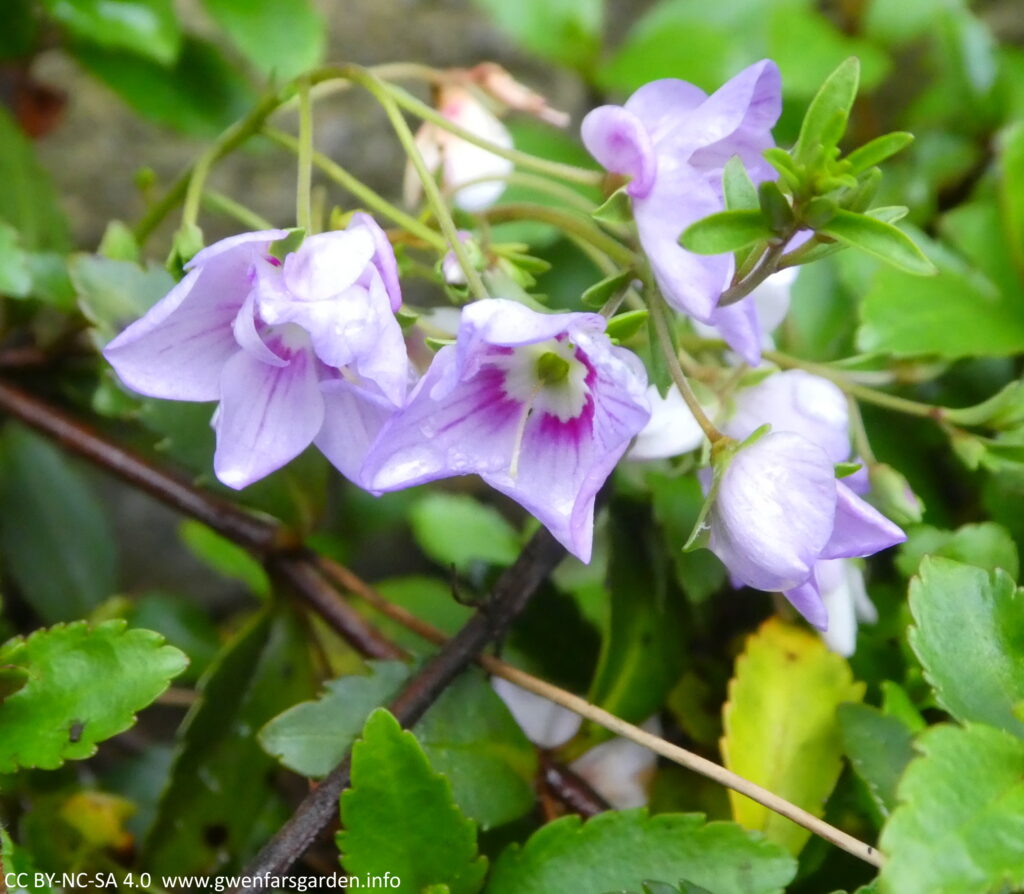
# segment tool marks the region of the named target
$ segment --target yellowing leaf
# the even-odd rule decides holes
[[[739,657],[724,711],[725,733],[721,745],[725,766],[818,816],[823,814],[825,802],[835,785],[841,769],[842,744],[836,708],[844,702],[860,702],[864,691],[863,683],[855,682],[846,660],[830,651],[817,636],[803,629],[771,618],[748,639],[744,653]],[[769,839],[798,854],[811,833],[743,796],[729,791],[734,819],[746,828],[760,830]]]

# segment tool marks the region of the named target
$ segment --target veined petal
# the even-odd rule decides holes
[[[245,351],[261,362],[274,366],[286,366],[288,361],[273,351],[262,338],[258,330],[256,316],[256,293],[254,289],[248,295],[242,307],[237,314],[233,322],[233,333],[238,345]]]
[[[710,513],[710,548],[723,562],[734,577],[751,587],[771,592],[791,590],[806,582],[829,539],[836,516],[836,486],[833,464],[823,450],[800,436],[789,432],[770,432],[750,445],[740,449],[722,474],[715,501]]]
[[[246,246],[255,249],[258,254],[265,254],[272,243],[285,238],[288,234],[288,230],[278,229],[248,232],[225,238],[199,251],[185,266],[186,271],[204,267],[215,258],[228,252],[232,252],[242,246]]]
[[[312,302],[327,301],[342,293],[355,284],[375,255],[376,247],[374,237],[366,227],[359,227],[340,231],[325,232],[306,238],[296,252],[289,254],[285,259],[282,272],[284,284],[295,299]]]
[[[611,105],[605,105],[592,110],[584,119],[581,126],[581,134],[584,145],[593,157],[608,171],[632,178],[626,190],[634,197],[642,197],[648,194],[654,182],[658,165],[650,135],[641,120],[627,108]]]
[[[649,414],[644,395],[646,380],[625,350],[613,348],[605,337],[590,336],[588,315],[572,314],[573,320],[561,328],[573,340],[577,369],[586,372],[586,389],[567,402],[544,392],[542,380],[537,380],[538,391],[517,390],[533,373],[534,355],[482,341],[466,359],[459,355],[463,340],[478,334],[471,326],[460,331],[460,346],[442,348],[405,408],[384,427],[367,461],[362,478],[375,490],[392,490],[438,478],[475,473],[533,513],[573,553],[588,562],[591,548],[594,496]],[[560,409],[574,405],[577,396],[581,402],[566,416],[559,416]],[[499,305],[497,299],[481,304]]]
[[[191,261],[189,273],[160,301],[107,345],[103,353],[125,384],[139,393],[158,398],[194,401],[216,400],[220,393],[220,377],[224,364],[239,350],[233,331],[233,322],[250,291],[253,268],[269,247],[272,237],[284,236],[284,231],[268,231],[231,237],[206,248]]]
[[[871,506],[857,496],[839,480],[837,484],[837,499],[835,523],[831,536],[821,555],[825,559],[865,557],[907,540],[906,535],[900,528]]]
[[[313,443],[344,476],[357,485],[369,489],[361,476],[364,463],[374,442],[387,421],[396,414],[396,408],[390,401],[365,387],[340,378],[322,381],[320,385],[325,405],[324,422]]]
[[[710,322],[720,296],[730,283],[734,270],[733,254],[697,255],[684,249],[677,243],[680,236],[689,225],[702,218],[722,210],[722,201],[700,173],[683,164],[668,169],[663,165],[648,196],[633,201],[634,215],[641,244],[650,261],[659,286],[670,306],[703,322]]]
[[[452,476],[476,473],[508,467],[523,406],[505,396],[501,372],[495,369],[483,371],[468,382],[456,379],[456,347],[448,346],[438,351],[430,367],[413,392],[407,405],[386,424],[369,455],[361,477],[372,490],[386,492]],[[438,383],[452,383],[450,388],[437,389]]]
[[[783,594],[786,598],[808,622],[821,631],[826,631],[830,626],[831,619],[819,590],[813,573],[804,583],[784,591]]]
[[[347,339],[352,346],[352,366],[359,376],[374,383],[395,408],[404,404],[409,384],[410,373],[407,351],[401,327],[391,309],[389,298],[382,279],[374,274],[370,279],[369,288],[361,306],[364,319],[356,324],[358,332],[351,326],[345,330]]]
[[[311,443],[322,426],[324,415],[324,400],[320,391],[315,359],[311,351],[297,351],[285,368],[267,365],[241,350],[225,365],[221,380],[221,402],[215,424],[217,439],[214,467],[217,477],[229,487],[240,489],[276,470],[298,455]]]

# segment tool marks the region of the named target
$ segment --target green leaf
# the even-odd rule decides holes
[[[69,267],[72,282],[78,294],[79,305],[86,318],[93,324],[96,339],[101,346],[118,334],[123,328],[143,315],[154,304],[174,287],[174,281],[164,269],[152,264],[144,268],[132,262],[114,260],[96,255],[80,254],[72,258]]]
[[[59,205],[56,191],[49,176],[36,159],[32,145],[3,105],[0,103],[0,183],[5,185],[0,191],[0,219],[17,228],[23,248],[30,251],[46,250],[67,251],[71,241],[67,221]]]
[[[729,699],[724,708],[724,735],[721,745],[724,763],[727,768],[820,817],[826,800],[836,785],[841,767],[842,745],[835,709],[844,702],[859,702],[865,686],[854,680],[846,660],[829,650],[820,638],[805,630],[774,619],[765,622],[748,640],[744,653],[737,659],[735,675],[729,687]],[[746,828],[759,830],[769,839],[798,854],[811,833],[744,796],[729,791],[734,818]]]
[[[1024,381],[1015,379],[991,397],[980,403],[969,407],[944,410],[944,418],[957,425],[970,426],[978,426],[982,425],[995,430],[1010,430],[1024,425]]]
[[[681,235],[679,242],[685,249],[700,254],[717,254],[739,250],[760,241],[766,241],[774,238],[774,232],[764,218],[760,210],[745,210],[720,212],[691,224]]]
[[[413,729],[434,767],[448,778],[459,808],[486,829],[526,814],[534,804],[532,785],[536,770],[536,753],[501,700],[482,676],[474,672],[459,677]],[[372,711],[394,699],[411,672],[402,662],[370,662],[371,675],[350,675],[325,683],[326,691],[315,701],[296,705],[272,720],[258,733],[261,745],[290,769],[315,779],[324,776],[342,759]]]
[[[353,748],[350,788],[343,792],[340,801],[343,830],[336,835],[344,871],[353,876],[383,875],[386,871],[401,879],[400,892],[421,892],[433,885],[444,885],[449,894],[474,894],[481,887],[488,863],[486,857],[477,855],[475,825],[454,804],[449,783],[434,770],[413,734],[401,729],[395,718],[383,709],[377,709],[367,721],[361,738]]]
[[[954,531],[923,525],[915,526],[908,531],[908,540],[900,546],[895,562],[897,568],[906,578],[913,577],[925,556],[939,556],[991,571],[1001,567],[1014,580],[1019,574],[1019,563],[1017,546],[1009,532],[1000,525],[992,522],[965,525]]]
[[[649,313],[646,309],[639,309],[620,313],[608,320],[606,332],[609,337],[620,342],[629,340],[647,325]]]
[[[882,894],[975,894],[1015,890],[1024,884],[1024,852],[1019,846],[1024,837],[1024,742],[1009,734],[978,724],[970,724],[963,728],[943,724],[926,731],[916,744],[923,756],[910,764],[898,788],[900,804],[882,832],[880,847],[888,857],[879,879]]]
[[[1024,277],[1024,121],[1018,121],[1001,133],[998,144],[1001,175],[999,183],[999,202],[1006,242],[1011,249],[1016,266],[1020,274]]]
[[[525,0],[512,4],[497,0],[476,0],[477,4],[485,10],[526,49],[546,59],[585,71],[592,66],[600,49],[604,13],[602,0]]]
[[[326,43],[326,30],[324,20],[309,0],[202,0],[205,8],[252,64],[278,82],[285,81],[312,68],[322,60]]]
[[[941,706],[960,721],[981,721],[1024,737],[1024,724],[1014,711],[1024,698],[1024,599],[1010,576],[998,568],[994,573],[947,559],[926,557],[922,562],[917,577],[910,583],[909,604],[915,622],[907,637]]]
[[[838,707],[838,718],[841,730],[844,750],[857,774],[864,782],[883,816],[888,816],[896,806],[896,787],[905,769],[913,756],[913,731],[897,718],[885,714],[871,706],[859,704],[843,704]]]
[[[0,295],[16,298],[25,298],[32,292],[32,273],[27,253],[21,247],[17,230],[0,220]]]
[[[845,244],[862,250],[901,270],[923,276],[934,274],[938,272],[936,267],[907,235],[894,226],[876,218],[840,209],[835,215],[819,232]]]
[[[745,166],[739,156],[732,156],[725,165],[723,171],[723,188],[726,210],[756,210],[760,207],[760,203],[757,189],[751,180]]]
[[[601,205],[591,212],[591,217],[602,223],[613,225],[633,223],[633,214],[630,197],[625,188],[625,186],[614,191]]]
[[[18,59],[30,55],[36,42],[39,29],[34,0],[7,0],[4,10],[4,27],[0,33],[0,60]]]
[[[0,441],[0,542],[6,566],[27,602],[48,623],[71,620],[85,615],[116,590],[117,564],[116,541],[102,505],[76,469],[50,443],[21,426],[8,424]]]
[[[172,0],[43,0],[43,4],[50,16],[68,30],[73,37],[105,48],[124,50],[146,57],[164,66],[174,63],[180,50],[182,37]]]
[[[0,666],[24,668],[29,674],[28,682],[0,704],[0,773],[12,772],[17,767],[59,768],[65,760],[91,757],[96,751],[96,744],[129,728],[135,723],[135,712],[151,704],[186,667],[188,659],[151,630],[128,629],[125,621],[115,620],[93,627],[82,621],[37,631],[25,639],[18,637],[0,646]]]
[[[241,74],[229,65],[215,45],[189,36],[184,41],[176,63],[171,67],[165,67],[127,52],[110,50],[83,45],[72,48],[75,58],[91,74],[104,83],[142,116],[157,123],[194,136],[213,137],[247,112],[253,102],[253,92]]]
[[[1002,294],[990,280],[978,272],[969,270],[949,256],[937,257],[941,273],[934,277],[920,277],[892,269],[881,269],[875,275],[861,305],[861,326],[857,334],[857,348],[867,353],[893,354],[897,356],[933,355],[947,359],[975,356],[1003,356],[1024,351],[1024,307],[1018,296]]]
[[[870,141],[847,155],[845,160],[850,166],[850,172],[857,175],[879,164],[901,151],[913,142],[914,137],[912,133],[896,131],[885,134]]]
[[[659,709],[682,672],[685,654],[682,645],[686,631],[681,601],[669,587],[670,567],[654,531],[648,507],[632,501],[620,500],[615,502],[609,517],[611,552],[608,573],[608,587],[611,599],[598,662],[588,696],[589,701],[630,722],[641,723]],[[570,746],[575,755],[610,736],[603,728],[587,723]]]
[[[247,590],[260,597],[269,598],[271,591],[271,585],[267,574],[262,565],[247,551],[197,521],[185,520],[179,527],[179,536],[188,549],[199,559],[224,577],[241,582]]]
[[[153,630],[166,638],[170,645],[182,650],[189,658],[189,666],[180,678],[180,682],[194,682],[206,669],[217,653],[220,643],[217,628],[204,609],[195,603],[179,597],[160,593],[149,593],[139,599],[128,614],[127,619],[132,626]]]
[[[273,760],[261,750],[254,734],[269,719],[312,692],[306,629],[285,605],[259,612],[225,647],[199,683],[199,699],[189,712],[180,734],[172,769],[143,848],[142,864],[154,872],[196,874],[241,865],[288,816],[272,782]]]
[[[798,164],[813,165],[823,152],[826,156],[837,145],[845,130],[848,117],[858,90],[860,75],[860,64],[858,58],[850,57],[841,63],[827,78],[811,102],[802,123],[797,143],[792,153]]]
[[[619,272],[600,281],[582,292],[581,302],[585,308],[600,309],[611,299],[627,289],[636,277],[635,273],[632,269]]]
[[[551,894],[556,891],[577,894],[601,894],[640,886],[646,878],[683,879],[719,894],[767,894],[782,891],[795,874],[796,862],[778,846],[729,822],[705,823],[702,814],[665,814],[649,817],[644,809],[606,812],[584,823],[575,815],[549,822],[530,837],[524,845],[511,845],[496,862],[484,894]]]
[[[474,562],[484,562],[505,567],[515,561],[521,547],[521,539],[510,523],[494,508],[481,503],[469,495],[435,491],[419,499],[410,507],[409,518],[414,537],[424,553],[445,567],[453,565],[463,572]]]

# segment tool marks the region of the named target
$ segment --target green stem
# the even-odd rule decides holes
[[[266,95],[250,113],[230,127],[201,155],[189,173],[177,181],[164,199],[148,213],[136,228],[135,234],[141,244],[180,198],[179,193],[184,193],[183,224],[196,224],[206,179],[210,170],[215,162],[235,149],[260,130],[265,120],[281,103],[290,90],[290,85],[279,91]]]
[[[864,423],[859,404],[852,395],[847,395],[851,431],[855,450],[868,466],[874,465],[876,460]]]
[[[460,238],[452,216],[431,173],[426,166],[411,130],[385,84],[363,69],[351,65],[350,78],[365,87],[381,104],[421,182],[424,193],[450,248],[454,253],[465,275],[469,289],[480,301],[490,297],[481,277],[472,262]]]
[[[783,241],[772,245],[765,253],[756,268],[746,277],[721,294],[717,307],[726,307],[735,303],[746,297],[758,286],[779,269],[778,262],[790,237],[786,237]]]
[[[945,414],[945,408],[939,406],[907,399],[852,382],[841,372],[827,365],[810,362],[776,351],[764,351],[762,356],[784,368],[799,368],[823,377],[834,383],[850,396],[866,402],[908,415],[941,421]]]
[[[297,178],[296,217],[297,226],[308,234],[312,232],[312,194],[313,118],[310,97],[310,84],[308,79],[301,79],[298,86],[299,109],[298,172]]]
[[[441,252],[447,250],[447,243],[441,235],[420,221],[389,202],[328,157],[318,152],[313,152],[312,162],[329,178],[355,197],[367,207],[381,214],[408,232]],[[299,141],[292,135],[267,125],[261,131],[272,141],[292,152],[299,152]]]
[[[481,214],[492,224],[523,220],[532,220],[551,224],[566,232],[585,240],[618,263],[624,266],[635,266],[636,258],[633,252],[617,240],[607,235],[584,218],[571,212],[556,208],[532,203],[508,203],[485,211]]]
[[[694,417],[713,446],[725,437],[710,420],[690,386],[680,365],[672,339],[667,314],[668,308],[662,297],[654,290],[650,288],[651,299],[648,304],[660,347],[668,366],[672,379]]]
[[[251,230],[262,230],[273,229],[273,224],[253,210],[222,193],[212,190],[206,190],[201,198],[203,206],[232,218]]]
[[[485,176],[461,183],[445,190],[445,194],[452,194],[464,188],[478,184],[498,181],[525,186],[548,194],[560,199],[583,213],[589,214],[596,209],[595,204],[582,195],[578,190],[539,175],[515,171],[508,174]]]
[[[511,161],[519,166],[560,179],[596,187],[602,183],[605,175],[601,172],[540,158],[524,152],[496,145],[451,122],[436,110],[412,96],[403,89],[392,84],[387,84],[383,87],[400,107],[470,143]]]

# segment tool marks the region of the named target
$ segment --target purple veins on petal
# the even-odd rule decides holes
[[[512,301],[494,299],[465,307],[456,345],[442,349],[405,407],[384,427],[367,461],[364,478],[375,490],[391,490],[449,476],[474,473],[530,511],[571,551],[585,561],[590,557],[594,497],[632,438],[648,419],[644,374],[603,336],[603,319],[593,314],[540,314]]]

